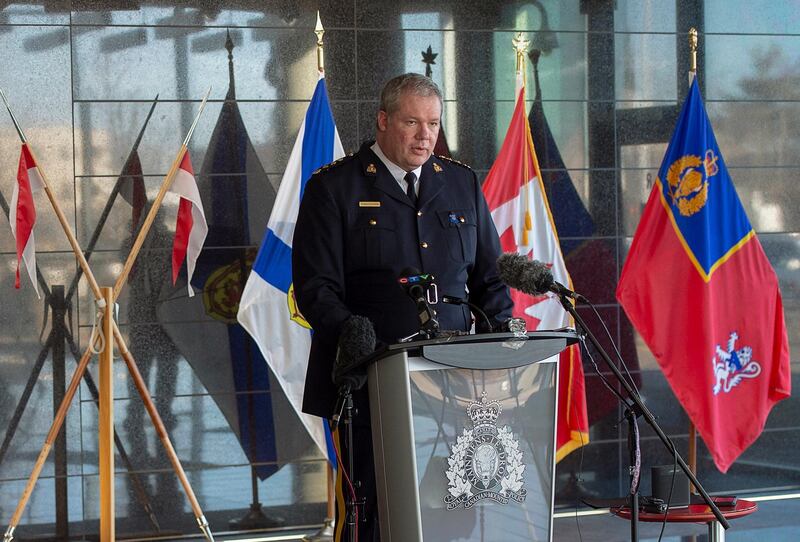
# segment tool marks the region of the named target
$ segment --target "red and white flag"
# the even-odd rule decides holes
[[[172,256],[173,284],[175,283],[184,259],[187,263],[187,286],[190,298],[194,296],[191,282],[196,262],[201,251],[208,232],[208,228],[197,184],[194,175],[189,152],[184,153],[183,159],[172,184],[171,191],[181,197],[177,218]]]
[[[20,261],[23,260],[38,297],[40,297],[36,276],[36,262],[34,230],[36,219],[36,212],[33,195],[44,187],[44,183],[26,142],[22,143],[17,179],[13,189],[9,215],[10,226],[16,242],[17,266],[15,280],[15,288],[20,288]]]
[[[516,106],[502,147],[483,185],[483,190],[500,238],[503,252],[514,252],[545,263],[551,270],[555,280],[572,288],[571,283],[560,247],[555,227],[541,179],[538,162],[535,154],[525,109],[524,87],[518,75]],[[578,345],[574,345],[563,351],[560,358],[556,461],[560,460],[574,449],[588,443],[588,422],[583,371]],[[514,303],[513,315],[524,319],[529,329],[554,329],[571,325],[569,316],[564,310],[558,298],[551,294],[533,297],[511,288],[511,296]]]

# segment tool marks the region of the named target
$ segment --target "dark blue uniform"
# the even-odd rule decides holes
[[[295,293],[300,310],[314,330],[303,404],[304,412],[330,418],[337,392],[331,381],[331,372],[341,325],[352,313],[368,317],[374,325],[378,339],[386,343],[392,343],[419,330],[419,322],[414,303],[397,284],[399,273],[409,266],[434,275],[439,294],[466,298],[484,310],[495,325],[511,317],[512,303],[506,287],[498,278],[496,260],[500,253],[499,239],[478,181],[471,169],[453,161],[432,156],[422,167],[416,209],[378,157],[365,144],[358,152],[321,169],[307,183],[301,204],[293,244],[293,277]],[[440,303],[435,306],[441,329],[470,330],[471,318],[467,307]]]
[[[499,279],[495,263],[500,252],[498,236],[477,178],[467,166],[432,156],[422,167],[416,207],[367,143],[355,154],[323,168],[309,179],[302,199],[293,242],[293,281],[298,307],[314,330],[304,394],[303,411],[330,419],[338,395],[331,376],[341,326],[353,313],[370,318],[380,341],[392,343],[419,330],[420,325],[415,304],[398,285],[397,278],[405,268],[412,267],[434,275],[440,296],[449,295],[465,298],[483,309],[494,326],[511,317],[512,302],[506,287]],[[359,526],[359,541],[379,541],[376,511],[376,495],[368,402],[366,387],[353,395],[358,414],[353,423],[355,469],[351,478],[362,482],[358,495],[366,501]],[[471,326],[471,316],[466,306],[435,304],[441,330],[468,330]],[[344,522],[344,505],[337,496],[337,537]],[[340,441],[340,452],[346,454],[346,444]],[[478,321],[478,331],[487,331],[484,324]],[[346,455],[341,460],[347,465]]]

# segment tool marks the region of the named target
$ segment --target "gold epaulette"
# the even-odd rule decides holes
[[[321,167],[313,172],[312,175],[315,175],[319,173],[324,172],[337,166],[347,162],[355,155],[351,153],[347,155]]]
[[[450,157],[445,156],[441,155],[436,155],[439,159],[447,161],[456,164],[465,168],[471,171],[473,169],[468,165],[463,163]]]

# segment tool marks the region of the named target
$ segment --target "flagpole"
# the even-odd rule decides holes
[[[333,488],[333,482],[335,475],[329,458],[326,459],[326,489],[327,503],[326,516],[322,526],[319,531],[303,538],[304,542],[316,542],[329,541],[333,539],[333,531],[335,512],[335,496]],[[318,71],[321,76],[325,74],[324,61],[324,49],[323,36],[325,31],[320,18],[319,9],[316,14],[317,15],[315,28],[314,32],[317,38],[316,44],[317,60],[317,67]]]
[[[689,418],[688,445],[687,451],[689,468],[693,474],[697,475],[697,435],[696,428],[692,420]],[[689,85],[691,85],[697,74],[697,61],[698,33],[695,27],[691,27],[688,33],[688,40],[690,51],[690,68],[688,74]],[[690,482],[690,491],[696,494],[696,487]]]
[[[697,60],[698,38],[698,33],[695,27],[691,27],[688,33],[688,38],[690,50],[690,68],[688,76],[690,85],[696,76],[697,70]]]
[[[4,542],[10,542],[13,538],[13,533],[21,518],[22,513],[32,493],[33,489],[65,418],[75,392],[90,360],[95,337],[92,337],[88,348],[78,365],[62,402],[55,416],[49,432],[44,443],[8,528],[4,536]],[[12,111],[4,93],[0,89],[0,95],[10,115],[23,145],[27,147],[40,175],[46,194],[89,284],[99,309],[105,308],[101,291],[65,216],[53,194],[45,172],[27,141],[21,128]]]
[[[530,41],[522,38],[522,33],[518,32],[512,40],[512,46],[516,55],[516,74],[518,79],[521,83],[521,87],[517,89],[521,95],[524,108],[525,92],[525,57],[530,45]],[[526,206],[525,213],[525,221],[522,228],[521,237],[521,241],[524,246],[528,246],[529,241],[528,232],[533,230],[532,219],[529,206],[530,199],[526,193],[523,197]],[[530,183],[526,182],[532,178],[529,170],[528,172],[528,161],[524,159],[523,163],[525,183],[521,189],[523,191],[531,190]],[[536,158],[534,154],[532,158],[535,162]]]
[[[114,293],[113,298],[116,300],[119,296],[121,290],[125,283],[138,254],[153,223],[160,207],[167,192],[171,186],[182,160],[188,149],[188,145],[201,115],[204,109],[211,91],[210,86],[202,101],[198,112],[184,140],[170,169],[164,179],[157,195],[140,230],[127,258],[121,273],[118,277],[114,286]]]
[[[52,191],[44,169],[40,164],[34,153],[33,149],[29,146],[23,132],[12,111],[4,93],[0,89],[0,94],[9,113],[23,145],[27,146],[29,152],[38,170],[43,182],[45,192],[50,202],[65,233],[82,270],[87,277],[95,299],[98,304],[102,305],[102,294],[98,285],[91,271],[75,236]]]
[[[95,338],[91,337],[89,345],[80,360],[35,463],[31,474],[4,536],[4,542],[11,542],[18,524],[58,433],[64,421],[68,410],[93,353]],[[41,177],[45,191],[93,293],[98,310],[105,309],[105,299],[73,232],[51,189],[44,170],[39,163],[11,109],[4,92],[0,88],[0,95],[11,117],[23,145],[26,145]],[[160,420],[141,376],[115,322],[112,318],[110,323],[116,343],[131,373],[160,436],[162,435],[158,427]],[[185,475],[166,434],[162,440],[168,454],[187,493],[200,528],[207,540],[214,541],[213,536]],[[180,155],[185,154],[186,145],[199,119],[199,113],[185,139]],[[117,293],[110,297],[115,301],[119,294],[116,288],[112,291]],[[106,346],[110,348],[107,335],[105,337]],[[210,92],[210,88],[203,102],[203,106]]]
[[[120,176],[114,186],[110,194],[107,202],[99,218],[97,227],[89,241],[85,252],[87,259],[90,258],[96,244],[99,238],[104,224],[112,209],[117,196],[121,190],[123,180],[122,176],[129,166],[132,159],[137,151],[145,130],[158,102],[159,95],[157,94],[153,102],[143,125],[125,162]],[[80,279],[80,272],[74,277],[65,299],[70,300],[76,289]]]
[[[314,32],[317,37],[317,45],[316,49],[317,53],[317,63],[318,71],[322,74],[324,74],[324,51],[323,36],[325,31],[321,22],[319,11],[317,9],[317,17],[316,24]]]

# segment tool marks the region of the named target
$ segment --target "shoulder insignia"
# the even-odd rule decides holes
[[[433,169],[435,173],[439,173],[443,171],[442,167],[437,163],[435,162],[433,162]]]
[[[376,164],[371,163],[367,166],[366,171],[369,174],[375,174],[377,173],[377,169],[375,165]]]
[[[319,173],[324,172],[328,170],[336,167],[350,160],[354,156],[351,152],[350,154],[344,156],[328,164],[324,165],[312,173],[313,176]]]
[[[441,155],[437,155],[437,158],[446,161],[456,164],[467,169],[471,170],[471,167],[459,161],[449,157]]]

